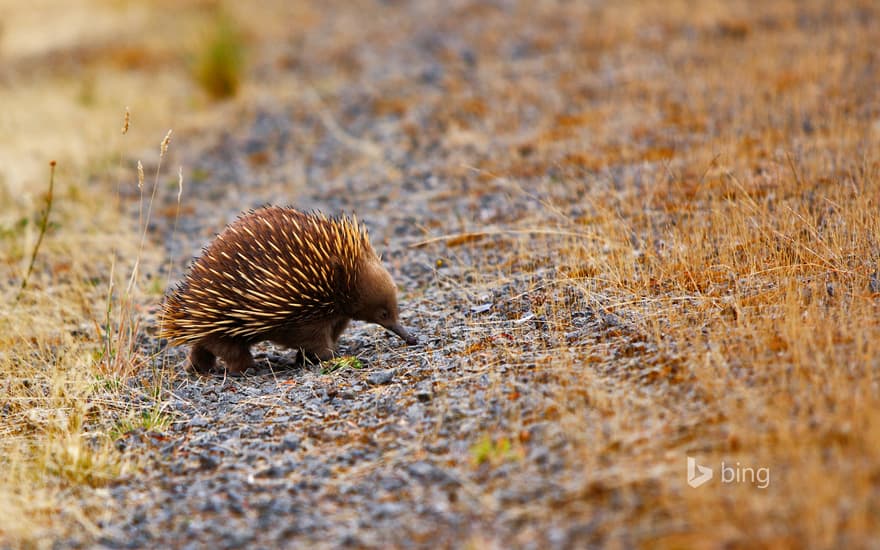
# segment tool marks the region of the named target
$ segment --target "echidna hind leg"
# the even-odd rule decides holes
[[[205,347],[199,344],[194,344],[190,352],[189,359],[189,370],[191,370],[201,374],[206,374],[213,370],[216,365],[216,358],[215,354]]]
[[[238,375],[243,373],[250,368],[255,367],[255,362],[250,350],[250,346],[244,342],[227,341],[212,343],[212,350],[223,362],[226,368],[227,374],[234,375]]]

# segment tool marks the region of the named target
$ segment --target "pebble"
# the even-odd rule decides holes
[[[427,402],[431,400],[433,396],[432,382],[428,381],[417,384],[415,396],[418,400],[423,402]]]
[[[376,371],[370,373],[367,380],[370,384],[377,385],[382,385],[391,383],[394,377],[395,373],[394,369],[390,369],[386,370]]]
[[[299,449],[301,442],[300,438],[297,436],[292,434],[288,434],[283,437],[279,445],[280,450],[285,451],[295,451]]]

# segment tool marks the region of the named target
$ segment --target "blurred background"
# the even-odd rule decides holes
[[[235,2],[201,1],[167,1],[137,2],[109,0],[91,0],[18,2],[1,0],[0,14],[0,198],[26,204],[35,184],[45,185],[48,159],[58,159],[60,170],[71,174],[88,166],[99,169],[101,158],[109,158],[124,146],[129,155],[137,155],[140,147],[157,144],[168,129],[199,123],[200,116],[210,116],[219,101],[254,93],[252,77],[260,70],[266,71],[266,48],[277,52],[276,60],[293,51],[307,29],[322,17],[308,2],[260,2],[258,9]],[[131,111],[131,134],[120,140],[125,108]]]

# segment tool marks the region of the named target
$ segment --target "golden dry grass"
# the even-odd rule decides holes
[[[145,395],[141,403],[119,396],[140,394],[146,390],[126,387],[129,375],[144,367],[146,358],[138,341],[141,304],[155,299],[139,272],[154,272],[158,263],[153,248],[139,248],[137,238],[108,189],[99,193],[69,184],[78,171],[61,169],[58,177],[61,191],[43,199],[51,202],[44,240],[40,246],[46,212],[20,218],[2,237],[3,262],[0,271],[5,282],[0,295],[0,362],[3,427],[0,434],[3,474],[0,478],[0,539],[21,544],[44,545],[54,538],[76,531],[96,535],[95,518],[103,512],[101,487],[133,471],[136,466],[131,457],[122,457],[113,444],[119,432],[139,427],[160,427],[167,422],[159,395]]]
[[[121,155],[151,147],[142,157],[154,167],[174,99],[155,93],[155,88],[176,89],[175,66],[153,75],[125,71],[128,61],[94,52],[126,41],[126,34],[157,25],[145,10],[121,10],[109,5],[91,2],[86,5],[47,3],[25,6],[4,6],[2,53],[4,57],[0,151],[0,278],[4,282],[0,291],[0,403],[3,425],[0,435],[0,544],[45,546],[58,537],[80,532],[89,536],[99,533],[94,522],[105,513],[103,485],[132,472],[137,465],[114,449],[115,430],[165,422],[159,401],[147,410],[118,396],[130,373],[142,366],[144,358],[136,343],[140,305],[153,300],[141,275],[129,286],[135,264],[141,264],[141,272],[155,271],[156,253],[150,245],[140,250],[135,220],[125,213],[131,201],[120,198],[120,190],[137,198],[136,177]],[[39,238],[49,179],[49,161],[57,159],[58,165],[48,229],[36,255],[34,269],[24,290],[20,289]],[[161,47],[146,39],[131,50],[145,59],[162,54]],[[126,105],[138,108],[125,136],[121,132]],[[83,13],[91,13],[90,26],[73,24]],[[155,180],[147,180],[147,193]],[[140,201],[148,205],[149,194]]]
[[[670,547],[762,546],[769,547],[869,546],[880,534],[880,390],[878,386],[878,198],[880,194],[880,119],[877,110],[876,8],[872,3],[777,2],[769,3],[683,2],[558,7],[551,3],[531,4],[498,28],[514,33],[529,29],[538,59],[553,63],[554,82],[530,77],[528,67],[512,82],[501,65],[482,64],[478,91],[451,81],[439,116],[451,121],[446,143],[483,146],[496,138],[507,146],[504,154],[446,171],[541,199],[532,216],[498,230],[493,240],[511,252],[507,266],[476,266],[486,287],[515,274],[554,267],[553,281],[537,280],[526,295],[534,312],[547,317],[550,329],[537,355],[559,390],[547,400],[541,419],[555,419],[577,487],[552,508],[523,506],[522,518],[545,526],[574,517],[601,517],[597,541]],[[102,483],[132,468],[113,452],[110,430],[141,414],[113,398],[113,387],[95,385],[138,365],[132,311],[143,298],[123,292],[138,254],[138,235],[126,229],[117,208],[92,212],[91,205],[112,195],[113,182],[89,189],[88,174],[120,164],[106,158],[159,143],[176,101],[156,91],[164,81],[175,88],[188,67],[153,40],[121,57],[96,57],[85,65],[109,63],[114,80],[99,79],[96,103],[68,102],[88,85],[69,76],[26,78],[14,89],[0,88],[0,103],[50,115],[3,133],[2,238],[0,352],[4,428],[0,434],[0,540],[39,542],[42,532],[96,531]],[[15,230],[17,219],[33,218],[41,200],[18,200],[22,188],[44,188],[48,158],[63,158],[50,238],[45,241],[29,291],[13,306],[20,277],[37,235],[33,222]],[[714,481],[694,490],[685,481],[687,455],[716,468],[722,461],[771,470],[769,487]],[[69,148],[70,138],[46,143],[46,135],[74,136],[84,125],[101,135],[119,133],[121,92],[139,86],[144,108],[133,108],[135,120],[159,120],[128,142],[89,137],[88,146]],[[519,350],[504,336],[467,349],[472,368],[489,370],[503,360],[515,363]],[[475,462],[504,460],[526,444],[524,433],[509,433],[503,444],[475,436]],[[590,31],[570,39],[582,56],[557,55],[550,50],[560,18],[584,19]],[[576,342],[567,340],[574,310],[614,316],[603,332]],[[416,100],[391,90],[375,108],[402,113]],[[527,103],[542,113],[537,124],[521,132],[515,114]],[[448,246],[478,246],[485,227],[471,226]],[[131,76],[118,67],[171,65]],[[489,49],[499,35],[481,28],[480,44]],[[107,355],[107,305],[116,353]],[[71,507],[86,492],[94,508]],[[513,419],[524,429],[538,418],[524,416]],[[449,17],[484,18],[477,9]],[[474,546],[492,544],[491,537],[475,537]],[[148,246],[141,261],[157,263]],[[268,41],[283,31],[267,26]]]
[[[587,94],[589,107],[558,115],[545,131],[515,143],[510,157],[494,159],[480,167],[484,181],[507,184],[555,169],[560,176],[529,190],[544,199],[544,210],[518,226],[527,237],[514,238],[510,270],[556,267],[557,285],[571,289],[566,300],[538,285],[530,296],[556,329],[556,342],[564,342],[573,310],[591,309],[621,318],[621,327],[571,346],[548,346],[547,367],[563,387],[545,411],[575,448],[567,463],[582,464],[583,491],[553,509],[528,509],[529,517],[606,517],[595,539],[648,543],[662,547],[733,545],[779,547],[866,545],[877,536],[880,499],[880,393],[878,389],[878,193],[880,189],[880,121],[868,98],[876,97],[877,79],[859,64],[875,57],[864,48],[878,36],[870,23],[878,15],[866,4],[837,6],[778,2],[750,11],[725,3],[672,3],[659,8],[626,6],[595,10],[596,35],[584,37],[584,47],[615,51],[623,43],[636,42],[618,69],[624,73],[610,92],[592,80],[590,68],[572,63],[554,86],[575,105],[577,93]],[[770,484],[764,490],[751,483],[720,483],[720,462],[770,470]],[[686,484],[685,461],[689,455],[715,468],[715,481],[695,490]],[[487,127],[504,125],[506,112],[487,100],[479,122]],[[489,366],[503,351],[471,354]],[[564,217],[575,196],[583,202],[579,215]],[[473,100],[447,99],[451,112]],[[697,33],[698,41],[675,39],[680,33]],[[446,242],[462,246],[467,238]]]

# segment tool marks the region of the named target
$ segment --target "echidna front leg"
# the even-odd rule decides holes
[[[331,345],[334,350],[340,337],[343,331],[346,329],[350,322],[350,319],[346,318],[342,318],[334,323],[332,327],[331,338]]]
[[[330,322],[318,327],[312,334],[310,338],[300,344],[301,350],[301,359],[306,359],[313,362],[320,362],[332,359],[335,355],[336,341],[349,322],[346,318],[335,322]]]
[[[335,354],[335,350],[330,343],[329,336],[324,342],[320,343],[316,342],[312,342],[306,347],[302,347],[299,352],[297,362],[301,363],[302,362],[319,363],[333,358]]]

